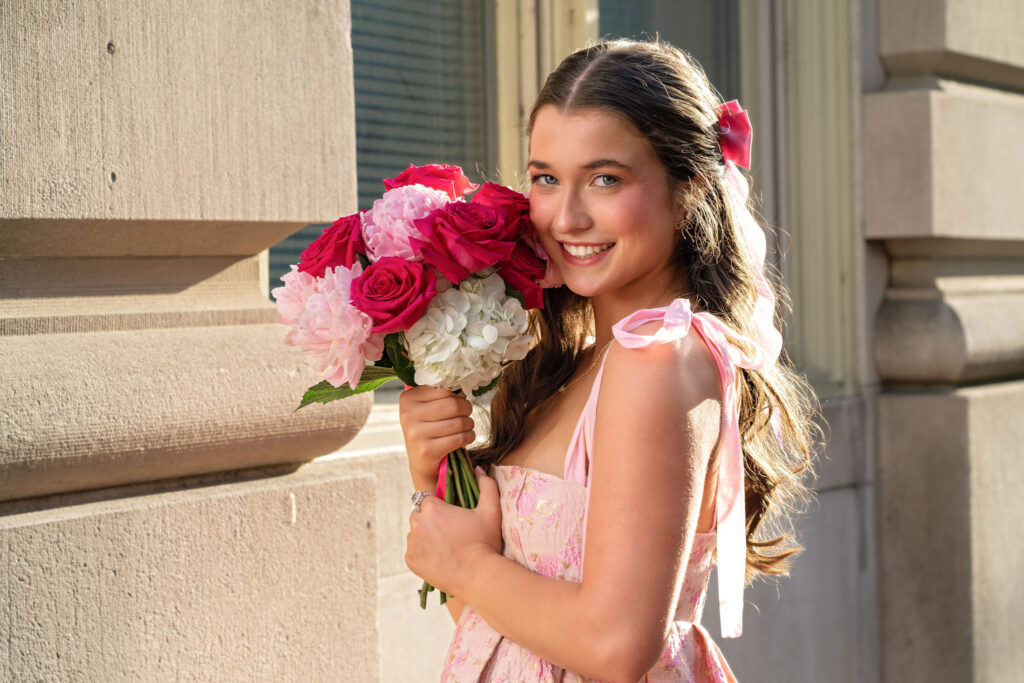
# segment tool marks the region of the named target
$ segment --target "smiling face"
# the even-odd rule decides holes
[[[553,105],[546,105],[537,112],[530,139],[530,217],[546,250],[565,278],[566,285],[578,295],[618,302],[630,311],[645,307],[667,304],[682,291],[681,273],[671,264],[679,234],[673,226],[686,212],[670,191],[667,173],[644,137],[620,116],[597,108],[563,112]]]

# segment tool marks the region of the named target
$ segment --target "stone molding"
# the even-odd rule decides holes
[[[880,51],[886,70],[893,76],[933,74],[1013,89],[1024,89],[1024,41],[1019,40],[1024,31],[1024,8],[1018,0],[880,0]]]
[[[297,352],[283,347],[284,326],[276,324],[220,326],[12,336],[0,338],[0,372],[5,380],[0,391],[0,473],[0,500],[4,500],[282,463],[299,463],[333,451],[353,437],[365,421],[373,401],[369,395],[294,412],[304,388],[319,381],[309,362]]]
[[[954,384],[1004,378],[1024,372],[1024,242],[970,240],[887,240],[885,244],[890,256],[890,284],[876,320],[874,343],[875,362],[880,376],[884,381],[920,384]]]

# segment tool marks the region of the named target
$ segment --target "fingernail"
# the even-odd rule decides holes
[[[480,474],[482,474],[484,473],[483,469],[479,466],[475,466],[475,471]]]

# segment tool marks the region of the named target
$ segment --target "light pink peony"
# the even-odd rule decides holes
[[[294,264],[290,272],[281,277],[284,286],[273,289],[271,293],[275,300],[280,323],[294,326],[305,307],[306,301],[315,291],[316,278],[307,273],[298,271]]]
[[[305,300],[304,307],[285,339],[286,344],[300,348],[303,353],[312,357],[317,371],[331,384],[336,387],[346,382],[355,389],[367,361],[380,360],[383,350],[384,334],[372,333],[373,319],[353,306],[350,299],[352,279],[360,275],[363,269],[357,262],[351,269],[341,266],[326,269],[322,278],[316,280],[315,289]]]
[[[448,204],[449,198],[445,192],[420,185],[407,185],[388,190],[382,197],[374,202],[372,209],[364,213],[362,219],[362,232],[369,260],[374,262],[385,256],[394,256],[410,260],[422,260],[410,243],[410,237],[423,240],[423,235],[412,221],[428,216],[435,210]]]

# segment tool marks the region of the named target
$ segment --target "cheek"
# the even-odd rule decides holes
[[[548,236],[552,219],[551,212],[544,201],[539,199],[532,199],[530,206],[530,220],[538,234],[542,239]]]

